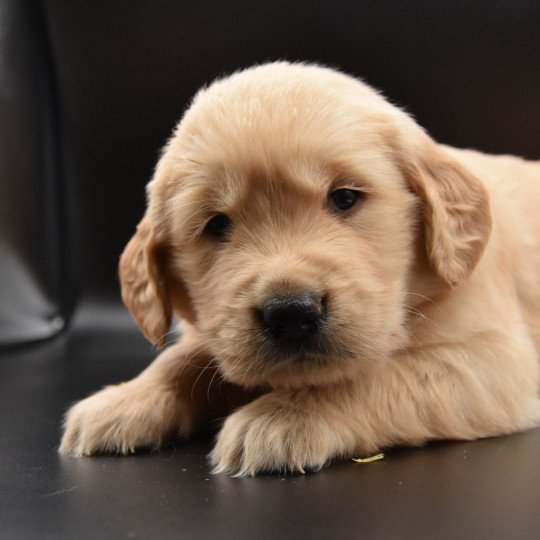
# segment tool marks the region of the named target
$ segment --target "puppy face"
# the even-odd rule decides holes
[[[400,332],[402,295],[409,262],[413,222],[411,212],[416,202],[400,183],[398,173],[389,166],[385,176],[393,186],[386,189],[370,180],[369,169],[361,160],[346,167],[327,161],[321,152],[313,150],[311,155],[276,156],[275,167],[238,166],[234,154],[229,162],[208,168],[201,165],[189,188],[178,190],[171,206],[180,210],[171,219],[172,273],[182,277],[190,293],[199,330],[207,336],[209,346],[222,363],[222,370],[229,379],[244,383],[271,382],[277,377],[291,384],[299,375],[303,382],[336,377],[358,365],[361,359],[373,359],[388,347]]]
[[[167,146],[149,188],[149,212],[122,257],[121,266],[124,299],[147,336],[156,341],[166,332],[173,309],[201,331],[227,379],[247,385],[297,386],[333,382],[347,378],[403,345],[406,334],[407,295],[413,285],[416,263],[427,256],[416,247],[421,236],[426,238],[427,255],[440,281],[454,286],[474,268],[489,232],[489,216],[485,194],[478,181],[449,160],[408,117],[360,82],[327,69],[280,63],[247,70],[215,84],[198,94]],[[452,227],[461,234],[457,244],[447,236]],[[459,203],[461,214],[450,211]]]

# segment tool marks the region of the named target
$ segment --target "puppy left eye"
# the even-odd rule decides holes
[[[354,206],[360,199],[362,195],[362,192],[346,188],[338,189],[332,192],[329,197],[329,201],[331,209],[338,212],[342,212],[348,210]]]
[[[207,232],[211,235],[217,239],[221,240],[225,239],[230,230],[231,224],[231,220],[224,214],[217,214],[207,223],[206,228]]]

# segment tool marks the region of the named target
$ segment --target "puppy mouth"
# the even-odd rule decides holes
[[[325,357],[329,356],[329,347],[327,343],[321,339],[308,339],[300,341],[292,341],[282,340],[277,343],[271,336],[265,335],[262,339],[262,351],[264,356],[271,359],[273,363],[301,363],[317,359],[319,360]]]

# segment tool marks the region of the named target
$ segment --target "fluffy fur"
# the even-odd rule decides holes
[[[148,211],[121,258],[120,269],[124,301],[147,338],[162,346],[174,312],[184,320],[181,341],[165,350],[141,375],[126,384],[107,388],[76,404],[67,414],[60,452],[81,456],[102,452],[126,453],[142,446],[157,446],[170,437],[188,436],[194,429],[228,413],[210,457],[215,471],[249,476],[264,471],[318,469],[333,459],[368,454],[393,444],[420,444],[432,439],[473,439],[518,431],[536,425],[540,418],[538,353],[540,345],[540,164],[509,156],[494,156],[437,145],[410,117],[364,83],[330,69],[300,64],[276,63],[250,68],[218,81],[199,92],[165,148],[148,189]],[[321,351],[280,354],[266,341],[254,314],[272,295],[309,291],[327,300],[328,310]],[[329,210],[329,194],[340,187],[364,192],[363,200],[345,215]],[[233,223],[229,236],[221,242],[207,233],[206,225],[217,212],[227,214]]]

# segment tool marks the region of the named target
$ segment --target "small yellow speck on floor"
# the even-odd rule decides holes
[[[364,458],[353,458],[353,461],[359,463],[367,463],[376,461],[380,460],[384,458],[384,454],[383,453],[379,453],[379,454]]]

